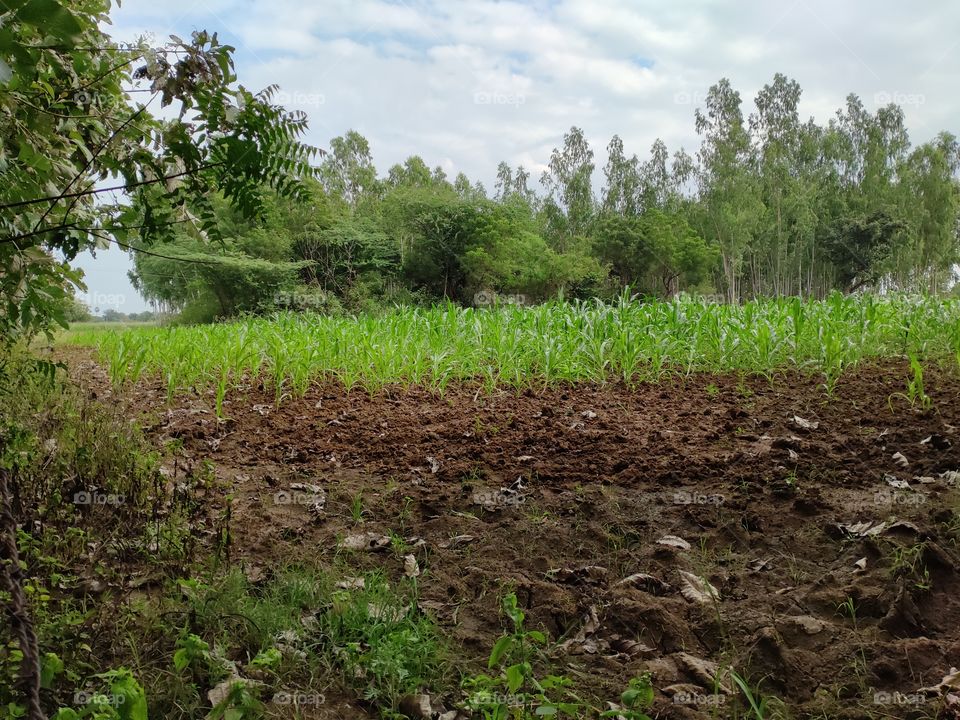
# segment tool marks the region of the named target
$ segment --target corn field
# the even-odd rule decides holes
[[[374,390],[388,384],[423,385],[441,391],[452,382],[477,381],[490,390],[497,385],[518,388],[570,381],[638,383],[701,371],[767,374],[786,368],[822,374],[828,393],[844,371],[869,358],[900,357],[921,362],[933,358],[960,361],[960,300],[911,297],[844,296],[838,294],[817,302],[795,298],[756,301],[737,306],[714,304],[690,296],[667,302],[555,302],[534,307],[466,308],[452,305],[430,308],[398,308],[382,315],[338,317],[288,313],[215,325],[81,331],[72,336],[71,343],[96,346],[117,384],[151,375],[162,377],[171,395],[186,388],[215,389],[219,403],[229,389],[262,380],[275,390],[278,400],[287,394],[303,395],[314,382],[335,379],[347,388]]]

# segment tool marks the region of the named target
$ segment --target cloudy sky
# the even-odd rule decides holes
[[[750,112],[755,93],[779,71],[798,81],[803,91],[801,114],[825,123],[852,91],[871,109],[894,100],[904,108],[912,140],[924,141],[944,129],[960,135],[960,103],[956,91],[960,58],[960,3],[932,2],[910,4],[885,0],[784,0],[777,2],[559,0],[526,2],[371,0],[124,0],[109,31],[119,41],[146,35],[161,44],[171,33],[187,37],[192,30],[209,29],[237,48],[236,64],[241,83],[254,91],[276,82],[283,104],[309,113],[309,142],[322,147],[352,127],[368,138],[380,173],[411,154],[420,154],[430,167],[441,165],[451,177],[460,171],[492,188],[497,162],[526,166],[536,179],[565,132],[574,125],[584,128],[602,168],[606,145],[614,133],[623,137],[626,151],[643,157],[658,136],[672,149],[697,149],[692,115],[711,84],[728,76]],[[131,312],[146,308],[125,279],[130,260],[114,249],[82,261],[94,305]]]

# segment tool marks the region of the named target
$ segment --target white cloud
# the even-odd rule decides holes
[[[671,148],[697,149],[692,113],[713,83],[727,75],[743,97],[745,115],[752,110],[752,96],[779,71],[797,79],[804,90],[801,112],[827,122],[850,91],[860,94],[869,108],[886,95],[903,98],[914,140],[925,140],[943,128],[958,132],[954,72],[960,53],[954,30],[960,23],[960,6],[941,5],[929,11],[892,2],[804,0],[775,4],[755,2],[736,4],[683,0],[665,5],[655,1],[579,0],[522,2],[411,0],[336,0],[318,4],[287,0],[177,0],[159,7],[153,0],[126,0],[116,13],[118,37],[129,37],[143,30],[188,32],[201,27],[220,30],[224,39],[237,45],[238,70],[245,85],[258,87],[275,82],[312,117],[310,141],[322,146],[352,127],[368,136],[380,171],[414,153],[452,173],[462,170],[491,187],[498,160],[541,167],[572,124],[581,125],[594,143],[598,167],[603,165],[605,144],[615,132],[623,137],[627,152],[645,157],[654,139],[661,136]]]

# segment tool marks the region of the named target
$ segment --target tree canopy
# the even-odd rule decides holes
[[[213,243],[221,239],[212,199],[220,196],[247,218],[264,217],[265,193],[294,198],[303,197],[306,179],[316,175],[311,162],[319,151],[300,142],[307,117],[272,103],[275,87],[255,94],[236,82],[231,47],[220,43],[216,35],[198,30],[188,41],[174,36],[162,47],[118,45],[102,30],[111,8],[110,0],[75,0],[67,5],[54,0],[8,0],[0,13],[0,253],[0,329],[5,339],[65,322],[66,299],[81,282],[80,273],[70,265],[80,251],[112,244],[145,248],[186,232]],[[173,120],[150,114],[153,106],[170,106],[178,112]],[[108,191],[123,191],[125,200],[102,202]]]

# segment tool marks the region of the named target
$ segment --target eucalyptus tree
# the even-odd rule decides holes
[[[779,73],[760,90],[755,100],[756,111],[749,120],[761,200],[764,206],[762,221],[749,252],[749,278],[753,295],[781,295],[802,293],[804,267],[811,261],[814,236],[814,167],[809,161],[809,146],[804,135],[806,128],[800,121],[798,109],[801,93],[800,84]]]
[[[594,214],[594,199],[592,185],[592,177],[594,169],[594,154],[582,130],[573,126],[563,137],[563,148],[557,148],[552,151],[547,170],[541,175],[541,183],[547,192],[543,210],[550,239],[561,253],[570,245],[573,238],[587,233]]]
[[[640,183],[639,162],[637,156],[626,157],[622,140],[618,135],[614,135],[607,147],[608,160],[604,168],[605,184],[602,194],[601,208],[604,213],[615,213],[625,216],[636,216],[641,208],[639,203]]]
[[[751,169],[751,150],[748,132],[744,125],[740,96],[727,79],[722,79],[708,90],[704,111],[697,109],[695,115],[696,131],[704,138],[699,152],[699,184],[697,216],[701,234],[719,245],[722,262],[722,278],[727,299],[731,302],[739,301],[743,258],[760,223],[764,209],[759,195],[755,173]]]
[[[331,139],[329,151],[320,166],[320,178],[324,188],[329,195],[341,197],[351,208],[355,208],[362,199],[379,196],[380,186],[368,141],[364,136],[351,129],[344,135]]]

